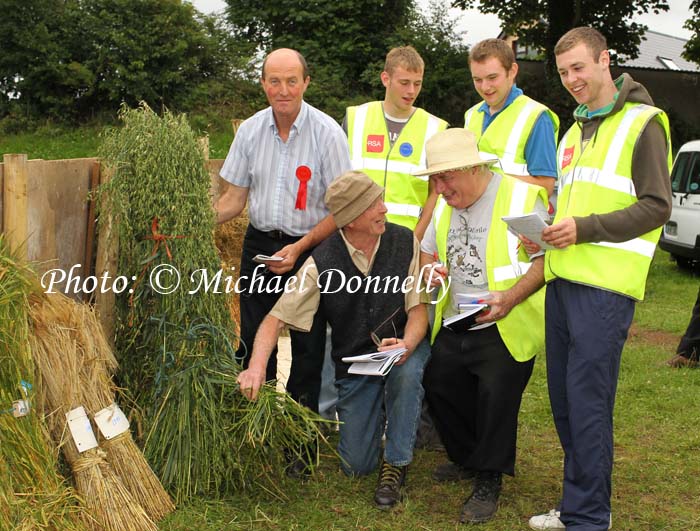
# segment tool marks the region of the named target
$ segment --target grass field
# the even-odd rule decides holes
[[[679,270],[666,253],[659,251],[653,265],[648,285],[647,300],[638,305],[632,333],[624,350],[615,417],[616,426],[615,463],[613,482],[613,528],[622,531],[685,531],[700,530],[697,481],[700,469],[700,370],[675,370],[665,367],[663,362],[672,354],[686,325],[698,290],[699,278]],[[458,520],[462,504],[469,492],[470,484],[436,484],[430,477],[431,469],[446,458],[443,453],[419,450],[410,468],[405,500],[399,507],[389,513],[376,510],[371,503],[376,475],[360,479],[348,479],[339,471],[336,457],[324,456],[316,476],[305,483],[287,479],[281,486],[285,499],[276,499],[263,492],[251,492],[222,500],[200,500],[180,509],[160,525],[161,529],[177,531],[269,530],[348,531],[443,531],[466,528]],[[552,508],[559,497],[562,455],[551,419],[546,387],[544,357],[540,356],[524,398],[521,414],[517,478],[506,478],[498,514],[492,522],[477,527],[485,531],[505,531],[526,530],[528,516]]]
[[[698,480],[700,476],[700,370],[671,370],[662,363],[672,355],[689,317],[700,283],[698,276],[678,269],[665,252],[658,251],[650,273],[645,302],[638,304],[634,323],[623,356],[616,406],[616,448],[613,482],[613,529],[631,531],[700,531]],[[470,484],[438,485],[430,477],[432,468],[445,460],[445,454],[418,450],[410,469],[404,503],[391,512],[381,512],[371,505],[376,475],[360,479],[348,479],[339,471],[336,457],[325,455],[315,476],[305,483],[286,479],[280,486],[283,498],[261,491],[251,491],[220,500],[200,499],[178,510],[160,525],[160,530],[187,531],[266,530],[351,531],[444,531],[465,528],[458,521],[462,503],[470,492]],[[522,405],[516,478],[506,478],[498,514],[492,522],[477,527],[485,531],[511,531],[527,529],[528,516],[552,508],[559,497],[562,455],[551,419],[546,387],[544,355],[539,357]],[[32,134],[0,136],[0,153],[27,153],[29,157],[50,159],[95,156],[99,142],[99,128],[69,131],[47,127]],[[232,137],[230,130],[210,131],[210,158],[224,158]]]
[[[57,126],[46,125],[32,132],[7,135],[0,134],[0,156],[5,153],[22,153],[27,154],[29,159],[64,159],[90,157],[96,156],[100,142],[100,137],[103,127],[99,126],[86,126],[81,128],[69,129]],[[224,120],[220,127],[210,126],[208,130],[201,132],[202,136],[209,134],[210,154],[210,159],[225,158],[233,138],[233,131],[227,127],[228,123]]]

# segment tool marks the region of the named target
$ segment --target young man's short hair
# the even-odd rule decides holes
[[[391,49],[386,56],[384,71],[391,75],[396,67],[402,67],[409,71],[416,72],[424,72],[424,61],[416,50],[411,46],[403,46]]]
[[[510,70],[515,60],[515,56],[511,46],[503,40],[494,38],[490,38],[481,41],[476,44],[470,49],[469,56],[469,63],[475,62],[480,63],[484,62],[492,57],[497,58],[506,71]]]
[[[565,53],[581,43],[585,44],[592,54],[595,62],[597,63],[602,52],[608,48],[605,37],[597,30],[591,27],[577,27],[570,30],[561,37],[554,48],[554,52],[555,56]]]

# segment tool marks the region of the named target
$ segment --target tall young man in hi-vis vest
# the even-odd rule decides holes
[[[425,142],[437,132],[446,129],[447,122],[434,116],[422,109],[415,107],[414,103],[421,91],[424,72],[424,62],[416,50],[410,45],[391,49],[386,57],[384,70],[381,74],[381,80],[386,90],[384,101],[375,101],[348,108],[344,124],[347,132],[352,168],[364,172],[385,189],[384,201],[387,207],[389,221],[408,227],[421,239],[430,220],[437,195],[429,189],[428,179],[424,177],[415,177],[412,172],[425,168]]]
[[[622,350],[634,313],[635,301],[643,299],[648,271],[663,224],[669,219],[671,208],[670,170],[671,158],[669,124],[665,113],[654,106],[646,89],[626,74],[613,81],[609,68],[610,58],[605,38],[594,28],[580,27],[568,31],[555,46],[556,64],[562,83],[579,105],[574,114],[576,122],[563,137],[558,148],[559,194],[555,223],[543,231],[542,239],[557,249],[546,251],[544,273],[547,284],[545,308],[548,389],[554,420],[564,453],[563,488],[560,506],[546,514],[531,517],[530,528],[541,530],[604,531],[611,527],[610,499],[613,458],[613,411]]]
[[[425,269],[426,282],[437,286],[436,273],[449,280],[438,295],[432,332],[432,355],[423,378],[426,396],[437,427],[451,462],[440,465],[433,473],[435,480],[474,479],[474,487],[462,507],[461,521],[465,523],[484,523],[495,516],[504,474],[514,475],[518,416],[522,394],[531,376],[535,357],[544,348],[544,301],[543,256],[527,255],[502,218],[536,211],[546,216],[547,195],[543,188],[493,171],[489,167],[493,160],[483,158],[478,151],[475,134],[462,128],[453,128],[437,134],[427,144],[428,173],[439,195],[432,220],[421,243],[421,262]],[[488,303],[489,311],[477,320],[478,326],[459,332],[444,326],[442,317],[452,317],[460,312],[459,302],[461,298]]]
[[[465,112],[465,127],[474,133],[479,141],[479,149],[483,156],[489,158],[498,158],[500,164],[495,164],[495,169],[530,183],[544,187],[550,197],[553,193],[557,175],[556,164],[556,144],[558,136],[559,120],[555,113],[542,104],[524,95],[522,90],[515,85],[518,68],[512,48],[505,41],[498,39],[486,39],[473,46],[469,54],[469,64],[475,88],[483,100]]]

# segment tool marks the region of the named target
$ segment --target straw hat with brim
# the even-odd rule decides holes
[[[465,169],[484,164],[491,164],[497,162],[498,158],[491,158],[485,159],[480,156],[475,135],[471,131],[461,128],[451,128],[433,135],[426,143],[426,155],[427,169],[413,172],[413,175],[418,176],[432,175],[449,171]]]
[[[375,200],[383,194],[384,189],[364,173],[357,171],[349,171],[334,180],[328,187],[325,197],[326,205],[332,214],[337,227],[341,228],[353,221],[362,214],[373,204]]]

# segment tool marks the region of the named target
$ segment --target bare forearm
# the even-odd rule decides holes
[[[539,186],[544,188],[547,192],[548,197],[551,197],[553,193],[556,179],[546,176],[541,176],[533,175],[535,176],[525,175],[513,175],[513,177],[517,178],[525,182]]]
[[[213,205],[216,212],[216,220],[218,224],[223,223],[238,216],[244,209],[247,201],[248,189],[231,185],[230,184]]]
[[[512,307],[520,303],[544,285],[544,257],[539,257],[534,259],[528,271],[522,276],[518,282],[507,291],[507,295],[512,303]]]
[[[428,321],[427,309],[425,304],[419,304],[409,309],[407,323],[404,330],[404,335],[403,339],[407,349],[412,353],[418,344],[422,341],[425,336],[427,331]]]
[[[415,228],[414,233],[419,242],[421,241],[431,220],[435,205],[437,201],[438,194],[431,191],[422,210],[421,215]]]
[[[278,318],[268,314],[261,323],[256,334],[253,347],[253,350],[249,364],[249,368],[265,371],[271,354],[278,342],[279,336],[285,324]]]
[[[333,218],[330,214],[324,218],[308,233],[297,242],[295,244],[299,249],[299,254],[313,248],[332,234],[338,229]]]

